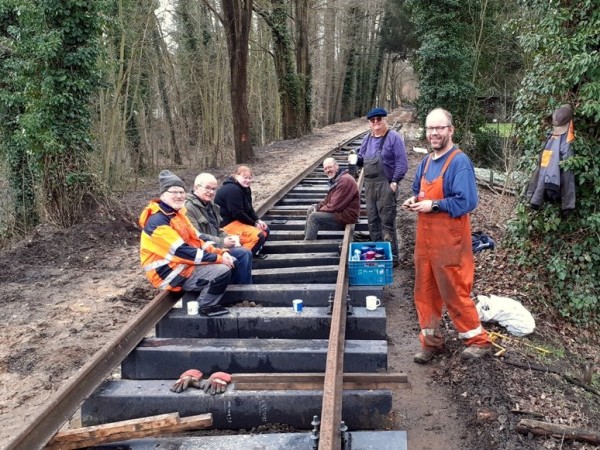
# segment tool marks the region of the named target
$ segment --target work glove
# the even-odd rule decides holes
[[[206,380],[202,380],[200,383],[199,388],[205,390],[203,391],[212,395],[225,393],[227,386],[231,381],[231,375],[227,373],[221,372],[215,372]]]
[[[181,374],[178,380],[170,389],[172,392],[179,393],[185,390],[190,386],[197,388],[201,388],[201,380],[203,375],[202,372],[196,369],[190,369]]]

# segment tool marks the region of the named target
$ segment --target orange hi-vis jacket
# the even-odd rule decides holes
[[[151,201],[141,214],[138,223],[143,229],[141,234],[140,249],[141,264],[148,278],[154,287],[174,291],[180,291],[183,284],[192,273],[196,265],[222,263],[222,254],[228,250],[216,248],[200,239],[196,230],[187,217],[185,208],[176,211],[157,199]]]

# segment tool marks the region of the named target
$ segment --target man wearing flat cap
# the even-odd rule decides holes
[[[387,241],[391,243],[393,262],[395,267],[398,263],[398,243],[396,229],[396,217],[398,194],[398,184],[404,177],[408,168],[407,157],[403,137],[395,131],[388,128],[387,117],[387,110],[377,107],[368,112],[367,117],[371,131],[362,142],[358,155],[357,165],[363,167],[366,204],[367,211],[369,232],[371,241]]]
[[[185,214],[186,189],[183,181],[169,170],[164,170],[159,173],[160,198],[152,200],[140,215],[139,224],[142,228],[140,248],[141,263],[148,278],[154,287],[177,292],[197,292],[200,311],[203,315],[209,316],[227,314],[228,310],[219,305],[231,278],[231,271],[235,265],[235,260],[226,249],[218,249],[200,239],[199,234]]]

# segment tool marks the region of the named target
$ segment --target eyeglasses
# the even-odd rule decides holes
[[[435,132],[440,133],[446,128],[450,128],[451,126],[452,125],[448,125],[446,126],[435,126],[425,127],[426,132],[429,133]]]
[[[373,123],[377,122],[381,122],[383,118],[381,117],[374,117],[369,119],[369,122]]]
[[[212,192],[216,192],[217,188],[215,187],[210,187],[203,185],[199,185],[197,186],[202,187],[207,191]]]
[[[166,192],[172,195],[184,195],[187,193],[184,191],[171,191],[167,190]]]

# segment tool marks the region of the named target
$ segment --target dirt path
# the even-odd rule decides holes
[[[79,367],[155,295],[139,268],[138,251],[139,232],[135,225],[137,215],[156,192],[158,183],[153,178],[119,201],[128,214],[99,209],[87,222],[67,230],[58,230],[48,226],[41,227],[29,238],[0,253],[0,394],[0,442],[4,444],[28,423],[29,419]],[[507,423],[508,412],[514,407],[515,395],[494,392],[502,384],[504,375],[492,359],[479,366],[465,367],[458,357],[459,343],[454,346],[456,351],[428,366],[418,366],[412,362],[412,355],[418,348],[416,315],[412,303],[413,276],[411,259],[414,242],[414,218],[399,213],[399,232],[403,253],[402,263],[394,272],[395,285],[386,288],[384,301],[388,314],[389,370],[407,372],[412,388],[399,391],[394,400],[394,428],[408,431],[410,449],[459,450],[480,448],[482,438],[489,448],[536,448],[524,438],[514,436]],[[255,182],[252,187],[256,203],[260,203],[302,167],[319,160],[332,147],[368,128],[365,120],[354,120],[315,131],[314,135],[291,141],[279,142],[256,150],[256,159],[251,166],[255,172]],[[408,111],[393,113],[390,122],[398,120],[404,123],[409,152],[410,175],[401,184],[402,198],[408,197],[410,180],[420,156],[411,151],[416,129],[414,125],[408,125],[412,114]],[[476,416],[478,405],[486,406],[506,415],[491,423],[477,423]],[[197,169],[178,170],[171,168],[191,186]],[[231,172],[232,166],[211,170],[219,179]],[[587,424],[598,424],[600,419],[587,415]],[[522,375],[519,371],[510,374],[514,383]]]

